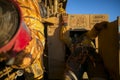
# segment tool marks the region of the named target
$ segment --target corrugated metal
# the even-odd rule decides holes
[[[59,36],[59,32],[60,28],[59,25],[56,25],[56,27],[54,26],[48,26],[48,30],[47,28],[48,32],[47,40],[48,42],[47,41],[48,45],[48,78],[52,80],[63,80],[64,74],[64,69],[65,63],[64,59],[65,55],[65,51],[63,43],[60,41]]]

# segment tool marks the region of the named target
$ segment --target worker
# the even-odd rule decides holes
[[[95,39],[98,35],[103,29],[107,28],[107,26],[108,22],[106,21],[99,23],[95,24],[93,28],[89,31],[84,28],[78,29],[76,30],[78,31],[80,31],[84,33],[82,34],[74,33],[71,37],[70,35],[70,31],[76,31],[74,30],[72,30],[68,29],[68,27],[67,22],[68,22],[66,18],[67,18],[67,15],[64,15],[62,16],[63,22],[60,34],[61,39],[69,49],[71,53],[67,59],[66,62],[65,76],[65,80],[82,80],[83,78],[83,73],[87,71],[88,79],[93,80],[110,80],[110,77],[108,72],[105,66],[102,58],[100,54],[96,51],[96,47],[94,41]]]
[[[20,80],[24,80],[22,78],[23,78],[26,80],[39,80],[43,79],[44,70],[43,61],[43,53],[45,41],[44,32],[44,26],[42,23],[39,9],[38,0],[0,0],[0,80],[15,80],[19,78],[21,78]]]

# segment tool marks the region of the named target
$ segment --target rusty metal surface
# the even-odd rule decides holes
[[[89,30],[97,23],[99,23],[103,21],[108,21],[109,17],[107,14],[69,14],[68,19],[68,25],[70,29],[79,29],[84,28],[88,30]]]

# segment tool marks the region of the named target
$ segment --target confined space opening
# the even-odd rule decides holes
[[[83,31],[78,30],[74,30],[69,32],[69,37],[70,35],[71,39],[73,39],[75,35],[79,35],[79,36],[87,32],[87,30],[81,30]],[[65,62],[67,60],[71,53],[71,52],[67,45],[65,45],[65,54],[66,52],[65,57]]]
[[[72,40],[76,35],[79,36],[80,36],[85,33],[89,31],[84,29],[82,30],[74,30],[69,32],[70,34],[69,35],[71,38]],[[65,54],[66,52],[65,57],[65,62],[67,60],[71,53],[70,48],[69,50],[68,46],[65,45]],[[95,38],[93,41],[93,42],[95,46]]]

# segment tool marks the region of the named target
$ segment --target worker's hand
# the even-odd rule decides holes
[[[106,21],[103,22],[95,24],[95,26],[94,26],[97,31],[100,31],[106,28],[107,28],[107,26],[108,22]]]
[[[57,24],[59,23],[59,19],[56,17],[51,17],[47,18],[42,18],[42,21],[46,23]]]

